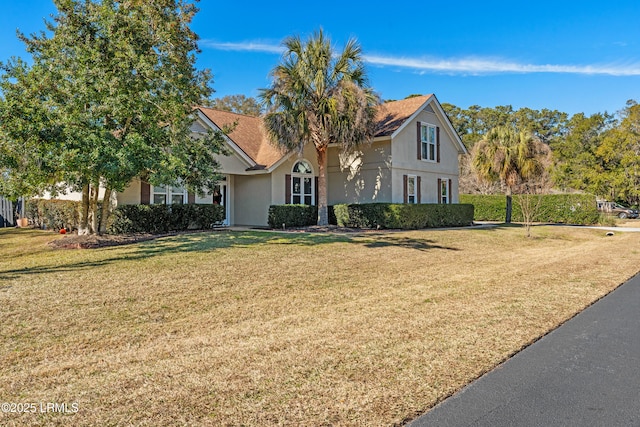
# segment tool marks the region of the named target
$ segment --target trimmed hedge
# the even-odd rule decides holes
[[[78,228],[80,213],[80,202],[67,200],[30,199],[25,202],[25,214],[34,227],[58,230],[64,228],[71,231]]]
[[[121,205],[116,208],[110,217],[107,232],[111,234],[140,233],[150,233],[155,234],[173,231],[182,231],[190,229],[211,229],[223,222],[225,213],[224,207],[219,205],[199,204],[188,204],[180,205]]]
[[[210,229],[222,223],[225,213],[224,207],[219,205],[199,204],[173,205],[119,205],[110,215],[107,227],[107,233],[112,234],[141,233],[152,233],[156,234],[171,231],[183,231],[189,229]],[[27,217],[35,227],[57,230],[64,228],[70,231],[78,229],[80,214],[81,202],[77,201],[37,199],[31,199],[26,202],[25,208]],[[99,202],[97,214],[101,214],[100,204]]]
[[[600,219],[596,204],[596,196],[587,194],[553,194],[551,195],[541,195],[533,196],[541,199],[539,210],[532,222],[575,224],[582,225],[596,224]],[[502,195],[460,195],[460,201],[464,203],[473,204],[475,208],[474,219],[480,221],[505,221],[506,197]],[[520,206],[518,202],[518,195],[513,195],[513,203],[512,220],[519,223],[524,221]]]
[[[316,225],[317,221],[318,211],[317,206],[304,205],[300,204],[288,204],[284,205],[270,205],[268,213],[268,226],[275,229],[283,228],[283,223],[285,228],[296,227],[302,227]],[[329,224],[335,225],[337,224],[333,206],[328,206],[328,218]]]
[[[335,215],[339,226],[362,228],[414,229],[442,227],[451,227],[472,225],[473,221],[474,210],[473,205],[465,204],[406,204],[372,203],[370,204],[343,204],[334,206]]]

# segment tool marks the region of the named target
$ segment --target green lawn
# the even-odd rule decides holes
[[[70,412],[6,413],[0,413],[0,425],[359,425],[394,425],[409,421],[627,280],[639,270],[640,242],[636,233],[617,233],[612,238],[597,230],[535,226],[533,239],[526,239],[521,227],[333,235],[329,234],[250,232],[216,232],[181,235],[132,245],[90,250],[52,250],[46,243],[61,236],[33,230],[0,229],[0,402],[29,403],[68,403]]]

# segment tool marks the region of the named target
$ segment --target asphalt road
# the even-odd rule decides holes
[[[410,427],[443,426],[501,427],[506,426],[626,426],[640,426],[640,274],[626,283],[526,349],[444,401],[426,414],[409,424]]]

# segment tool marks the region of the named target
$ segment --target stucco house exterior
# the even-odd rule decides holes
[[[458,203],[459,155],[467,152],[434,94],[381,104],[377,114],[377,129],[373,142],[343,156],[339,147],[330,147],[328,154],[328,204],[385,202],[400,203]],[[202,107],[195,110],[196,118],[192,128],[193,133],[205,132],[207,128],[221,129],[226,125],[237,123],[236,128],[225,137],[230,154],[219,158],[223,178],[213,194],[202,197],[188,193],[180,187],[155,187],[136,179],[123,192],[116,194],[117,204],[196,203],[217,203],[225,206],[227,225],[266,226],[269,205],[291,203],[316,204],[318,167],[314,146],[307,145],[301,154],[282,152],[269,143],[260,118],[247,116]]]

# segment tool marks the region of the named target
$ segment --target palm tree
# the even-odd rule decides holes
[[[530,134],[526,132],[518,132],[515,128],[507,126],[499,126],[490,130],[483,139],[474,146],[472,153],[472,165],[481,180],[500,183],[505,190],[506,200],[506,215],[505,222],[510,224],[512,211],[512,195],[519,185],[545,174],[546,170],[546,159],[549,153],[548,147]]]
[[[339,144],[345,152],[360,144],[370,142],[374,136],[375,111],[379,101],[368,84],[359,44],[351,38],[340,55],[335,52],[330,41],[320,28],[310,39],[303,43],[298,36],[288,38],[282,43],[286,49],[281,63],[272,70],[273,86],[261,90],[260,97],[266,109],[264,124],[272,142],[286,150],[301,152],[306,144],[313,143],[316,151],[319,168],[318,175],[318,225],[328,225],[327,198],[327,151],[330,144]]]

